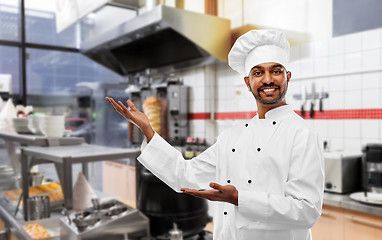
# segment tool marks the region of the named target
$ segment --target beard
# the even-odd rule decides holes
[[[258,88],[256,92],[253,91],[251,86],[249,86],[251,91],[253,95],[256,100],[257,101],[264,105],[274,105],[279,103],[283,101],[287,92],[288,84],[288,82],[287,82],[285,88],[282,90],[281,91],[281,87],[272,83],[273,84],[269,84],[263,85],[264,86]],[[277,87],[280,92],[279,92],[278,96],[275,96],[275,98],[269,100],[262,97],[260,94],[261,89],[265,87],[271,87],[269,86]]]

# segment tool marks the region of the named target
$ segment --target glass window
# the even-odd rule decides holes
[[[136,11],[129,9],[121,8],[117,7],[105,6],[96,11],[89,14],[74,24],[57,33],[56,16],[57,18],[56,8],[57,2],[52,0],[25,0],[26,36],[26,42],[30,43],[34,43],[75,48],[79,48],[81,40],[87,39],[109,29],[111,27],[115,27],[124,22],[136,16]]]
[[[38,0],[25,0],[25,18],[26,24],[25,28],[26,34],[26,42],[31,43],[45,44],[48,45],[69,47],[76,48],[79,44],[80,31],[78,31],[81,23],[77,23],[69,27],[61,32],[57,34],[56,29],[55,14],[54,10],[56,1]]]
[[[123,77],[118,75],[104,67],[84,56],[79,53],[57,51],[34,49],[29,48],[27,51],[29,57],[27,61],[27,93],[30,94],[46,95],[53,94],[70,94],[77,91],[76,84],[83,82],[93,82],[97,83],[114,82],[118,82],[123,81]]]
[[[19,3],[18,5],[19,0],[0,0],[0,40],[16,41],[20,41],[19,32],[20,21],[19,18]]]
[[[15,47],[5,46],[1,46],[0,44],[0,74],[10,74],[12,77],[12,93],[14,94],[18,94],[19,92],[19,84],[20,80],[19,71],[19,48]]]

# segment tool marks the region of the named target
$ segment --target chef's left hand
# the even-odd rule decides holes
[[[233,204],[237,206],[238,204],[238,192],[236,188],[234,186],[230,185],[220,185],[216,183],[210,183],[211,190],[199,190],[184,188],[180,189],[182,192],[190,194],[197,197],[207,199],[213,201],[218,201],[227,202]]]

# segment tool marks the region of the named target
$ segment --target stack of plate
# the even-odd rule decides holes
[[[64,133],[65,129],[65,116],[63,115],[57,115],[55,116],[45,116],[44,129],[43,127],[44,134],[48,137],[62,137]]]
[[[22,134],[33,134],[34,131],[32,126],[31,126],[30,122],[28,118],[12,118],[13,126],[16,132]]]

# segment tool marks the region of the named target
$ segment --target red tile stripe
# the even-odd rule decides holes
[[[338,110],[326,110],[322,112],[318,111],[314,111],[313,117],[311,118],[309,117],[310,112],[305,110],[303,118],[305,119],[325,119],[329,120],[333,119],[382,119],[382,109],[340,109]],[[226,120],[249,119],[253,117],[258,113],[255,112],[222,112],[214,114],[215,120]],[[189,113],[189,120],[203,120],[210,119],[211,113]],[[294,111],[300,115],[300,111]]]
[[[189,113],[188,116],[189,119],[192,120],[206,120],[211,118],[211,113]]]
[[[222,112],[220,113],[215,113],[215,119],[220,120],[241,119],[250,119],[254,117],[257,113],[258,112]]]

